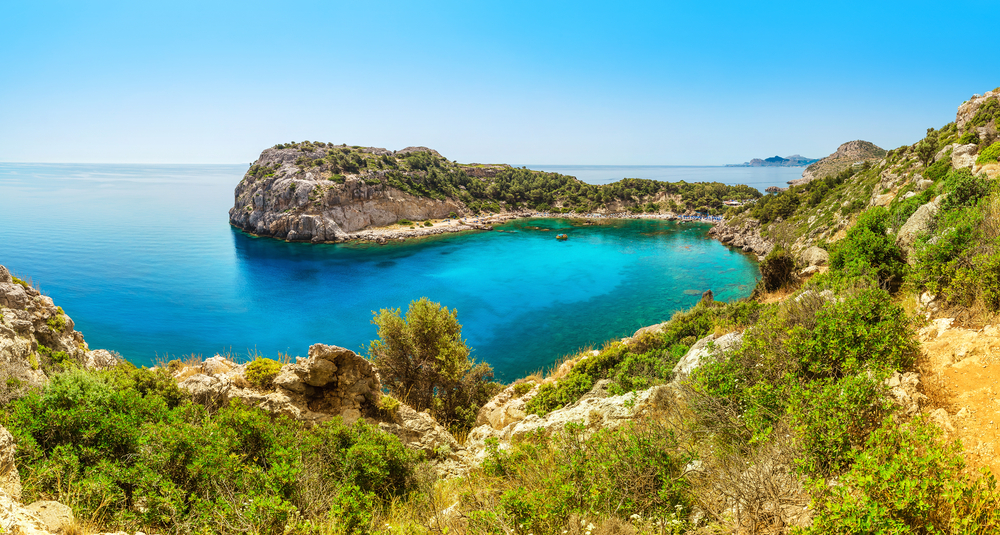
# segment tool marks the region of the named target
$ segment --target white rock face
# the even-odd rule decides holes
[[[975,162],[977,151],[977,144],[967,144],[965,145],[957,145],[954,149],[952,155],[952,164],[955,169],[969,168],[971,169]]]
[[[897,234],[897,244],[907,253],[907,260],[912,266],[915,262],[915,258],[913,258],[913,248],[916,241],[920,236],[930,232],[934,217],[940,209],[940,199],[936,199],[919,207],[907,220],[900,228]]]
[[[38,501],[26,506],[25,509],[34,513],[41,521],[49,531],[56,533],[61,533],[74,524],[74,516],[71,508],[58,502],[45,500],[47,501]]]
[[[323,422],[339,416],[349,425],[373,410],[381,391],[381,386],[377,371],[366,359],[345,348],[315,343],[309,350],[309,356],[283,366],[274,380],[275,388],[274,392],[262,392],[251,387],[245,376],[245,367],[218,356],[206,360],[196,374],[181,378],[188,371],[180,369],[177,373],[180,387],[188,391],[197,402],[214,407],[234,398],[265,410],[308,422]]]
[[[15,462],[15,445],[13,437],[8,430],[0,425],[0,489],[13,499],[16,500],[21,500],[21,484],[18,471]]]
[[[481,408],[477,416],[476,426],[488,425],[495,429],[500,430],[510,424],[524,419],[527,415],[525,407],[527,402],[531,400],[538,393],[540,385],[535,384],[525,395],[518,396],[515,391],[515,385],[509,386],[495,396]]]
[[[486,456],[486,439],[495,438],[503,443],[517,440],[540,430],[547,434],[564,429],[569,422],[583,425],[589,433],[604,428],[612,428],[645,415],[651,410],[662,406],[676,398],[674,387],[670,385],[660,385],[643,391],[608,397],[586,397],[567,407],[553,411],[543,417],[531,414],[498,430],[486,423],[473,429],[467,438],[465,455],[467,464],[477,464]]]
[[[803,251],[801,254],[801,259],[806,266],[819,266],[826,265],[829,260],[829,253],[820,247],[812,246]]]
[[[742,341],[743,334],[739,332],[732,332],[717,338],[715,335],[710,335],[698,340],[680,360],[675,366],[673,370],[675,378],[688,375],[696,369],[704,358],[711,355],[723,353],[737,349]]]

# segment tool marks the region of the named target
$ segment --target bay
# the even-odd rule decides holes
[[[706,237],[707,226],[650,220],[618,220],[591,227],[563,219],[513,221],[493,232],[443,236],[383,246],[294,244],[249,236],[228,226],[227,212],[245,165],[0,164],[0,263],[36,284],[72,317],[92,348],[114,349],[134,363],[145,365],[190,354],[206,356],[228,351],[244,356],[253,351],[274,358],[280,353],[304,356],[310,344],[319,342],[343,346],[361,352],[376,335],[371,313],[382,308],[405,308],[410,301],[424,296],[456,310],[474,357],[491,363],[504,381],[553,365],[561,357],[669,318],[675,311],[692,306],[707,288],[724,301],[748,295],[758,275],[755,260]],[[557,243],[556,233],[567,233],[571,239]]]

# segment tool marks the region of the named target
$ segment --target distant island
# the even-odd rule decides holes
[[[726,167],[805,167],[820,160],[807,158],[800,155],[796,154],[786,157],[775,156],[763,159],[755,158],[747,162],[740,164],[727,164]]]

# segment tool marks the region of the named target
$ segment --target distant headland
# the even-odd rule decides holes
[[[775,156],[763,159],[755,158],[747,162],[740,164],[727,164],[726,167],[802,167],[810,165],[820,160],[807,158],[797,154],[786,157]]]

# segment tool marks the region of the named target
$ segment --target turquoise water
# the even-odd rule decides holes
[[[293,244],[250,237],[229,227],[226,214],[245,166],[173,166],[53,164],[0,164],[0,262],[22,277],[30,278],[72,317],[92,347],[113,349],[140,365],[190,354],[210,355],[219,352],[305,355],[310,344],[323,341],[361,351],[375,335],[371,312],[385,307],[404,307],[422,295],[455,309],[475,358],[489,362],[505,380],[545,367],[580,348],[629,334],[640,327],[668,319],[674,311],[693,305],[707,288],[726,301],[748,295],[759,272],[753,260],[705,237],[708,226],[645,220],[621,220],[598,226],[575,226],[568,220],[518,220],[498,228],[508,232],[469,233],[382,246]],[[569,241],[556,242],[556,233],[568,233]]]

